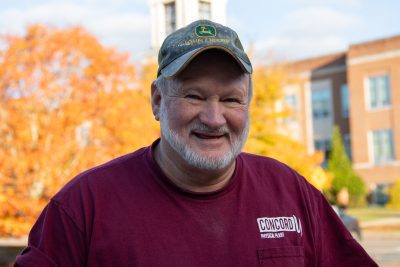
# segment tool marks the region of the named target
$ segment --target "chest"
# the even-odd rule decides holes
[[[309,223],[304,208],[297,205],[295,199],[283,202],[275,201],[271,195],[267,196],[262,192],[256,190],[245,193],[237,192],[217,199],[207,200],[195,200],[168,195],[132,196],[128,201],[110,200],[104,209],[97,211],[91,237],[89,259],[94,265],[113,266],[267,266],[272,263],[276,266],[301,266],[305,265],[304,256],[310,249],[308,244],[311,237]]]

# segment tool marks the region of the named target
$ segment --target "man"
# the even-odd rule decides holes
[[[349,233],[321,194],[297,173],[285,165],[272,159],[240,152],[247,137],[249,125],[249,105],[252,93],[251,73],[253,68],[235,32],[231,29],[203,19],[176,31],[166,38],[160,50],[158,76],[151,89],[153,114],[161,126],[161,138],[151,145],[81,174],[70,182],[50,201],[31,231],[28,246],[17,259],[17,265],[26,266],[377,266]]]

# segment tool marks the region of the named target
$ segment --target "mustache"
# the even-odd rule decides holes
[[[194,131],[203,133],[208,134],[221,134],[221,135],[225,134],[229,134],[230,132],[229,128],[226,126],[222,126],[218,128],[213,128],[208,126],[208,125],[200,123],[196,123],[191,125],[190,124],[189,131]]]

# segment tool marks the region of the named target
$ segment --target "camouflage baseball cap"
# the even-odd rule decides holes
[[[252,66],[250,61],[244,50],[237,34],[234,30],[220,24],[207,20],[200,20],[192,23],[187,26],[177,30],[169,35],[164,41],[159,52],[158,59],[159,69],[158,67],[157,77],[162,74],[167,77],[171,77],[176,75],[187,66],[188,63],[199,54],[204,51],[210,49],[219,49],[224,51],[232,56],[246,73],[252,74]]]

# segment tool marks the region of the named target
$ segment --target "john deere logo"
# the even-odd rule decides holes
[[[195,30],[197,36],[202,37],[215,37],[216,35],[216,30],[214,26],[206,25],[199,25],[201,26],[197,26]]]

